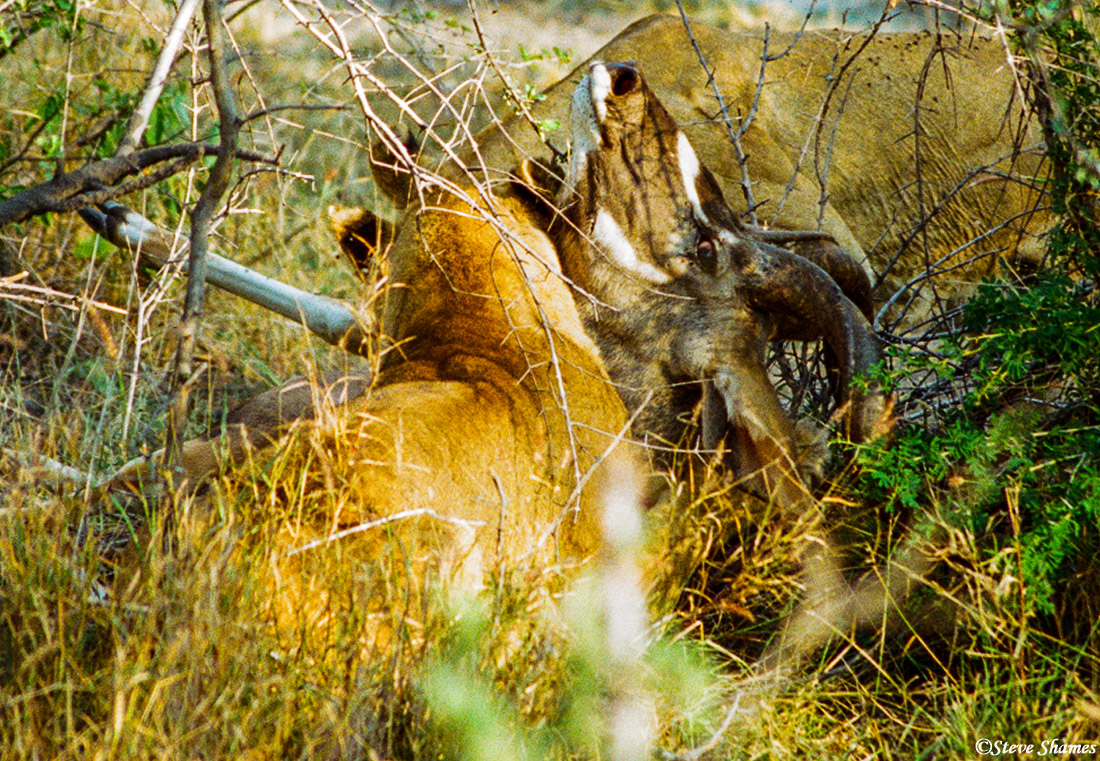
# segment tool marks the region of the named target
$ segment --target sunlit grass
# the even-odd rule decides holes
[[[135,455],[160,447],[181,284],[160,284],[90,235],[73,217],[53,216],[3,231],[33,280],[77,297],[75,307],[0,303],[0,445],[13,453],[37,455],[84,471],[86,478],[57,481],[47,461],[0,456],[0,758],[501,758],[599,758],[605,756],[603,700],[610,689],[589,582],[576,582],[593,568],[546,564],[496,568],[479,588],[451,589],[435,568],[383,531],[289,559],[284,555],[319,535],[311,517],[355,508],[352,495],[308,487],[324,484],[324,457],[303,438],[218,478],[208,493],[174,505],[178,521],[167,549],[156,508],[135,497],[89,508],[84,489]],[[982,553],[983,526],[960,525],[950,488],[931,492],[928,521],[942,535],[941,562],[911,619],[887,633],[861,632],[818,652],[781,691],[757,699],[747,690],[753,665],[799,598],[797,574],[807,527],[778,524],[765,508],[700,473],[713,492],[676,501],[648,515],[648,545],[639,561],[651,586],[652,639],[643,668],[659,744],[671,758],[707,741],[733,705],[745,709],[712,750],[711,758],[971,758],[978,739],[1095,741],[1100,675],[1097,624],[1085,622],[1058,639],[1058,623],[1021,616],[1011,564]],[[338,256],[324,216],[329,203],[377,205],[364,151],[368,141],[355,110],[320,110],[253,124],[253,148],[270,152],[283,145],[283,176],[261,175],[238,187],[217,250],[307,290],[354,300],[358,282]],[[207,430],[236,401],[287,378],[331,368],[343,357],[296,327],[222,294],[210,293],[199,351],[205,370],[196,390],[192,430]],[[106,75],[118,90],[136,89],[153,56],[140,42],[157,34],[128,7],[87,10],[90,23],[72,52],[58,35],[43,34],[17,57],[0,62],[0,100],[32,113],[71,76],[74,101],[87,102],[93,77]],[[342,72],[292,29],[271,48],[259,22],[243,26],[244,62],[270,102],[349,105]],[[901,530],[871,505],[847,514],[839,533],[854,537],[853,564],[870,568]],[[125,200],[160,223],[174,227],[194,197],[201,172]],[[54,168],[44,161],[17,165],[0,179],[6,187],[43,181]],[[34,127],[34,118],[16,114],[1,122],[6,146],[18,149]],[[1087,611],[1097,572],[1082,567],[1078,607]],[[83,124],[74,111],[65,140],[74,140]],[[126,316],[89,306],[90,300],[123,308]],[[197,132],[211,129],[206,117],[193,115]]]

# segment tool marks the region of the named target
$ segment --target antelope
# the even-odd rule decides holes
[[[557,198],[565,220],[551,228],[565,273],[574,281],[577,307],[634,419],[636,436],[647,443],[683,441],[691,408],[702,405],[704,448],[713,449],[724,443],[734,475],[744,485],[775,504],[787,520],[821,513],[805,476],[806,453],[799,449],[794,423],[783,408],[765,367],[765,350],[771,340],[824,340],[840,365],[836,393],[851,439],[863,442],[883,432],[890,403],[872,382],[865,393],[854,389],[853,377],[866,374],[880,360],[879,343],[867,318],[869,286],[848,256],[824,239],[811,248],[818,263],[759,239],[759,232],[746,227],[727,204],[716,181],[634,64],[593,63],[574,91],[569,126],[572,148],[567,176]],[[808,548],[802,566],[807,597],[759,665],[763,673],[775,677],[839,631],[875,623],[905,600],[909,586],[929,565],[919,550],[911,551],[849,588],[823,528],[819,544]],[[637,178],[633,185],[614,181],[624,177]]]
[[[868,439],[884,412],[881,395],[852,392],[853,376],[867,373],[879,359],[878,344],[864,315],[826,270],[833,271],[857,298],[866,297],[868,283],[843,253],[826,246],[818,248],[818,263],[755,238],[728,206],[713,176],[697,157],[690,142],[633,65],[594,63],[576,88],[570,118],[572,150],[567,179],[558,196],[566,222],[552,228],[564,271],[577,285],[577,307],[629,409],[637,411],[635,430],[640,439],[670,447],[683,439],[687,411],[703,400],[704,447],[710,449],[726,438],[736,474],[745,479],[755,474],[764,479],[764,492],[792,509],[804,508],[808,493],[797,474],[799,460],[794,429],[765,370],[765,351],[771,340],[824,340],[840,363],[839,404],[849,408],[849,431],[856,441]]]
[[[646,73],[648,84],[678,123],[736,212],[746,212],[746,180],[757,213],[773,230],[819,230],[864,266],[873,279],[876,327],[917,327],[935,302],[958,303],[1001,262],[1010,269],[1034,267],[1041,261],[1049,215],[1043,205],[1040,129],[1024,112],[1010,57],[999,41],[970,35],[918,33],[877,34],[824,31],[770,34],[692,24],[692,36],[677,15],[655,15],[633,23],[530,107],[538,123],[565,113],[577,81],[588,73],[591,61],[632,61]],[[546,143],[517,115],[479,134],[477,153],[489,170],[504,171],[527,158],[555,170],[550,153],[567,154],[565,130],[549,133]],[[695,42],[713,73],[713,87],[695,51]],[[730,137],[739,129],[744,168]]]

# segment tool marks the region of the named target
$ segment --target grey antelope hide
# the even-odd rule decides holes
[[[877,324],[915,326],[937,304],[955,304],[1000,262],[1031,268],[1040,261],[1049,220],[1041,187],[1041,131],[1025,112],[1004,44],[972,34],[878,33],[827,31],[770,34],[692,24],[694,39],[714,76],[713,85],[680,18],[659,14],[634,23],[594,55],[593,61],[634,61],[711,172],[736,212],[745,210],[745,180],[760,219],[776,229],[823,231],[865,266],[873,279]],[[506,171],[523,159],[534,159],[553,169],[549,149],[520,116],[514,116],[478,136],[478,156],[491,170]],[[565,114],[576,82],[587,73],[590,61],[549,89],[530,111],[538,122]],[[551,131],[547,142],[564,155],[566,135]],[[739,132],[744,168],[731,144],[731,135]]]

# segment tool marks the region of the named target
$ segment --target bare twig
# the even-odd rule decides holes
[[[350,108],[344,105],[332,104],[295,104],[291,105],[273,106],[253,110],[242,119],[242,123],[246,123],[276,113],[283,111],[346,111]]]
[[[510,80],[506,77],[497,60],[490,50],[481,25],[476,0],[467,0],[467,4],[470,11],[475,31],[486,58],[504,87],[506,96],[519,110],[524,119],[536,133],[553,155],[555,164],[565,159],[563,154],[544,137],[542,128],[539,122],[535,120],[522,96],[515,91]]]
[[[134,152],[140,144],[153,110],[162,92],[168,76],[181,46],[184,34],[198,6],[198,0],[184,0],[180,4],[175,20],[166,38],[139,104],[131,116],[127,124],[124,137],[117,148],[116,156],[125,156]]]
[[[846,60],[838,66],[843,51],[838,50],[834,56],[828,73],[825,78],[827,87],[814,119],[812,130],[808,132],[796,160],[789,180],[773,214],[773,219],[778,217],[794,189],[796,183],[807,155],[812,145],[815,150],[815,170],[820,182],[822,177],[827,178],[828,170],[828,158],[824,168],[820,167],[817,157],[823,131],[829,112],[833,96],[848,70],[874,38],[887,19],[888,7],[869,32],[856,51]],[[828,200],[826,187],[822,184],[820,205],[823,209]],[[846,37],[844,43],[845,49],[850,42],[850,37]],[[835,120],[839,123],[840,113]]]
[[[0,172],[6,171],[10,167],[23,160],[32,147],[36,145],[39,136],[44,129],[52,123],[53,117],[48,118],[41,118],[38,124],[27,137],[22,147],[7,159],[0,163]]]
[[[743,126],[741,130],[735,130],[724,99],[717,85],[714,73],[711,69],[694,35],[681,0],[676,0],[683,24],[702,67],[707,76],[707,84],[713,91],[720,109],[741,174],[741,185],[747,209],[746,218],[749,224],[755,225],[758,223],[755,212],[756,207],[747,166],[748,158],[741,145],[741,139],[748,124],[753,117],[758,104],[759,88],[750,113],[743,117]],[[764,78],[764,68],[768,60],[767,48],[770,30],[765,26],[764,47],[761,59],[760,83]]]
[[[206,256],[211,221],[229,185],[235,157],[240,122],[226,64],[226,35],[217,0],[203,0],[203,15],[209,41],[210,77],[219,118],[220,144],[218,154],[205,187],[191,215],[191,249],[189,255],[189,275],[173,376],[174,396],[168,419],[165,461],[170,473],[178,466],[184,443],[189,396],[189,382],[193,375],[193,354],[204,302],[207,268]],[[169,500],[165,514],[166,537],[170,536],[173,517]]]
[[[698,761],[717,747],[732,725],[734,720],[738,715],[747,713],[745,709],[740,705],[744,694],[739,692],[732,701],[721,724],[704,743],[689,751],[677,754],[664,751],[660,752],[661,761]]]
[[[79,312],[83,305],[125,316],[127,311],[113,305],[91,299],[86,296],[77,295],[42,286],[19,282],[29,273],[24,272],[10,277],[0,277],[0,300],[5,301],[9,300],[42,305],[53,305]]]
[[[963,269],[982,259],[997,256],[1004,252],[1003,248],[980,252],[963,260],[946,267],[941,266],[965,250],[990,237],[1023,215],[1016,216],[968,241],[962,246],[942,256],[934,262],[929,262],[926,267],[896,290],[877,312],[874,321],[876,328],[882,327],[882,321],[902,298],[919,284],[932,282],[943,274],[954,270]],[[894,325],[900,322],[909,305],[907,301],[906,309],[894,317]],[[946,311],[941,303],[935,314],[942,314]],[[910,301],[917,296],[920,289],[916,289],[910,296]]]
[[[631,428],[638,416],[649,404],[652,394],[651,392],[634,412],[619,431],[613,436],[609,444],[574,486],[574,490],[567,501],[566,506],[553,522],[547,525],[533,544],[525,557],[531,557],[555,534],[568,515],[575,514],[579,503],[580,495],[589,480],[620,445],[629,440]]]

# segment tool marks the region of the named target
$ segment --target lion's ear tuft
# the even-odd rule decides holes
[[[524,159],[512,172],[514,189],[526,200],[533,203],[549,212],[553,212],[554,200],[564,181],[548,167],[541,163],[530,159]]]
[[[328,213],[330,224],[342,250],[361,279],[368,280],[376,260],[386,254],[395,237],[395,230],[391,223],[364,209],[329,206]]]

